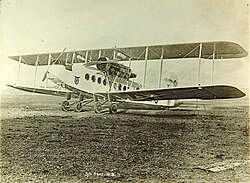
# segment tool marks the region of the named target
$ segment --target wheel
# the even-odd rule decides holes
[[[100,103],[98,102],[99,103],[95,103],[94,108],[95,113],[101,113],[101,109],[102,107]]]
[[[117,104],[113,103],[112,103],[109,108],[110,115],[111,114],[116,114],[118,110],[118,108]]]
[[[76,103],[75,108],[75,112],[81,112],[83,110],[83,106],[81,102],[80,101]]]
[[[62,110],[64,111],[68,111],[70,108],[69,101],[63,101],[62,106]]]

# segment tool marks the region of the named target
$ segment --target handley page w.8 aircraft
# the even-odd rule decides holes
[[[234,87],[225,85],[220,85],[200,86],[200,76],[201,60],[206,59],[213,60],[220,59],[241,58],[247,56],[247,52],[238,44],[230,42],[207,42],[203,43],[195,43],[166,45],[148,46],[117,48],[68,52],[64,50],[60,53],[39,54],[12,56],[10,58],[19,62],[19,73],[21,63],[35,66],[37,72],[37,67],[43,65],[47,65],[48,69],[43,78],[43,82],[50,80],[66,90],[58,90],[49,88],[29,87],[15,85],[14,88],[30,92],[54,95],[66,96],[66,100],[62,104],[62,109],[66,112],[73,105],[76,111],[82,111],[86,105],[93,104],[95,113],[100,113],[104,107],[109,108],[110,113],[115,114],[118,110],[118,106],[122,103],[144,103],[151,102],[156,105],[166,106],[166,108],[175,106],[175,100],[182,99],[201,99],[205,100],[220,99],[239,98],[245,96],[243,92]],[[178,87],[178,79],[177,75],[172,73],[169,78],[165,79],[166,86],[162,87],[163,60],[172,59],[181,59],[183,58],[197,58],[199,62],[198,83],[197,87]],[[159,80],[158,88],[150,89],[144,89],[146,76],[147,64],[147,60],[160,60]],[[143,59],[145,68],[143,78],[143,83],[141,84],[134,81],[137,75],[130,68],[132,61],[139,61]],[[57,76],[49,66],[53,64],[66,66],[63,73],[68,78]],[[71,102],[71,97],[76,97],[80,100],[76,102]],[[122,64],[121,61],[129,61],[129,66]],[[36,72],[34,77],[36,79]]]

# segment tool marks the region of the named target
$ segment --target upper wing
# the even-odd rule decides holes
[[[142,101],[162,100],[181,99],[202,99],[206,100],[213,99],[220,99],[239,98],[245,96],[245,93],[234,87],[230,86],[220,85],[216,85],[218,86],[209,86],[195,87],[173,88],[162,89],[148,90],[123,91],[110,92],[109,94],[110,94],[115,98],[119,100],[123,100]],[[97,93],[97,95],[101,95],[107,97],[108,93]]]
[[[211,59],[215,48],[215,59],[219,59],[224,58],[224,59],[233,58],[241,58],[247,56],[248,53],[238,44],[231,42],[204,42],[204,43],[196,43],[174,44],[165,45],[145,46],[131,47],[119,48],[88,50],[83,50],[71,52],[65,52],[38,54],[23,55],[17,56],[10,56],[10,58],[14,60],[19,61],[20,57],[21,56],[21,62],[25,64],[32,65],[47,65],[49,59],[56,60],[54,64],[58,64],[65,65],[65,63],[83,63],[91,61],[97,61],[100,55],[114,60],[117,59],[117,52],[121,53],[123,56],[118,58],[123,61],[134,60],[145,60],[146,50],[148,48],[148,53],[147,60],[167,59],[190,58],[199,58],[199,48],[200,44],[202,44],[202,58],[207,59]],[[57,60],[55,59],[60,58]]]

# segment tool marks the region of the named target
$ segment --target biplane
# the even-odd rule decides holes
[[[33,66],[37,72],[37,66],[47,66],[47,70],[42,80],[45,82],[51,81],[64,90],[50,88],[19,86],[17,82],[16,85],[8,85],[14,88],[25,91],[53,95],[63,96],[67,98],[62,103],[62,110],[66,111],[72,108],[78,112],[83,111],[86,105],[92,105],[96,113],[101,113],[105,107],[110,113],[115,114],[118,110],[121,103],[146,103],[148,102],[168,108],[175,106],[175,101],[182,99],[196,99],[207,100],[222,99],[239,98],[246,95],[236,87],[225,85],[208,85],[204,86],[200,84],[201,59],[205,59],[214,61],[218,59],[229,59],[246,57],[248,54],[240,45],[232,42],[205,42],[199,43],[175,44],[133,47],[102,49],[73,51],[71,52],[65,52],[65,48],[62,52],[54,53],[36,54],[13,56],[8,57],[19,62],[18,77],[21,64],[27,64]],[[187,87],[178,87],[178,76],[173,73],[167,78],[164,79],[166,85],[162,86],[163,80],[162,76],[163,72],[163,62],[169,59],[186,59],[189,58],[196,58],[199,63],[198,80],[197,86]],[[158,88],[146,89],[145,85],[147,74],[147,62],[150,60],[156,60],[160,61]],[[135,61],[144,61],[143,83],[134,82],[137,75],[131,68],[131,63]],[[53,71],[52,65],[61,65],[63,77]],[[72,102],[72,97],[77,98],[77,102]],[[129,64],[122,64],[127,61]],[[36,71],[34,78],[36,78]]]

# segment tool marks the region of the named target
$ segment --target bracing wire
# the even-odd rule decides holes
[[[183,79],[189,75],[195,70],[197,69],[197,66],[196,66],[188,72],[182,76],[181,75],[180,80]]]

